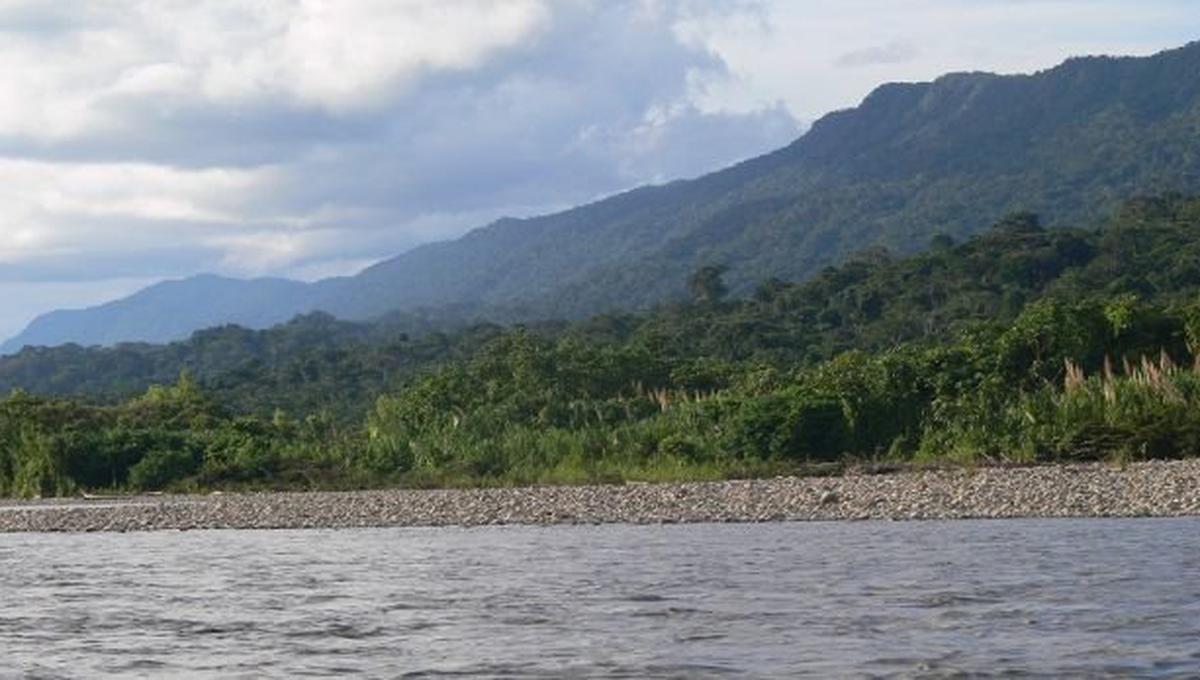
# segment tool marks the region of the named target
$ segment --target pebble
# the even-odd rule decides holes
[[[970,518],[1200,516],[1200,459],[1135,463],[1120,468],[1102,463],[1022,467],[958,468],[814,478],[786,477],[721,482],[439,490],[398,490],[290,493],[228,493],[203,496],[150,496],[96,501],[69,499],[0,502],[0,532],[110,532],[212,529],[274,529],[515,524],[533,525],[623,523],[646,524],[828,520],[925,520]]]

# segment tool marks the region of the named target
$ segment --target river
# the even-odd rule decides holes
[[[164,532],[137,534],[0,534],[0,677],[286,677],[309,676],[418,677],[944,677],[957,675],[1198,677],[1200,665],[1200,519],[800,523],[520,528]]]

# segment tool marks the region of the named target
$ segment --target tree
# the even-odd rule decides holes
[[[753,299],[758,302],[764,304],[768,304],[774,302],[788,287],[787,283],[777,277],[771,277],[758,284],[753,293]]]
[[[714,304],[727,295],[728,289],[724,283],[723,276],[727,271],[727,267],[723,265],[708,265],[697,270],[689,277],[688,288],[694,300],[703,304]]]
[[[993,227],[996,231],[1012,235],[1033,234],[1041,234],[1044,230],[1039,215],[1028,211],[1020,211],[1008,214]]]
[[[954,238],[948,234],[944,233],[938,233],[931,238],[930,243],[930,250],[934,252],[946,252],[952,249],[955,245]]]

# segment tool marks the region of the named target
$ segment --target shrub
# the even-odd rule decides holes
[[[744,400],[733,415],[729,427],[729,439],[732,449],[747,458],[807,460],[827,460],[839,456],[844,450],[847,437],[847,424],[842,406],[837,400],[807,395],[794,389]]]
[[[174,483],[182,481],[195,473],[198,467],[196,459],[190,452],[183,450],[159,450],[148,453],[129,469],[129,482],[133,488],[141,490],[160,490]]]

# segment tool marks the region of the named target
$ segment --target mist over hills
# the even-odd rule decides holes
[[[950,74],[929,83],[885,84],[855,108],[828,114],[788,147],[699,178],[639,189],[554,215],[499,221],[454,240],[422,246],[349,277],[308,284],[272,279],[243,281],[207,276],[161,284],[98,308],[45,314],[1,348],[10,353],[26,345],[99,344],[180,339],[199,329],[229,323],[260,329],[316,309],[353,321],[391,312],[449,306],[501,317],[574,317],[611,309],[641,308],[682,294],[688,273],[705,264],[725,264],[734,292],[745,292],[765,277],[802,280],[862,249],[878,245],[903,254],[923,248],[934,235],[969,236],[1014,211],[1033,211],[1055,225],[1093,222],[1133,195],[1167,191],[1200,192],[1200,43],[1193,44],[1146,58],[1085,57],[1032,75]]]

